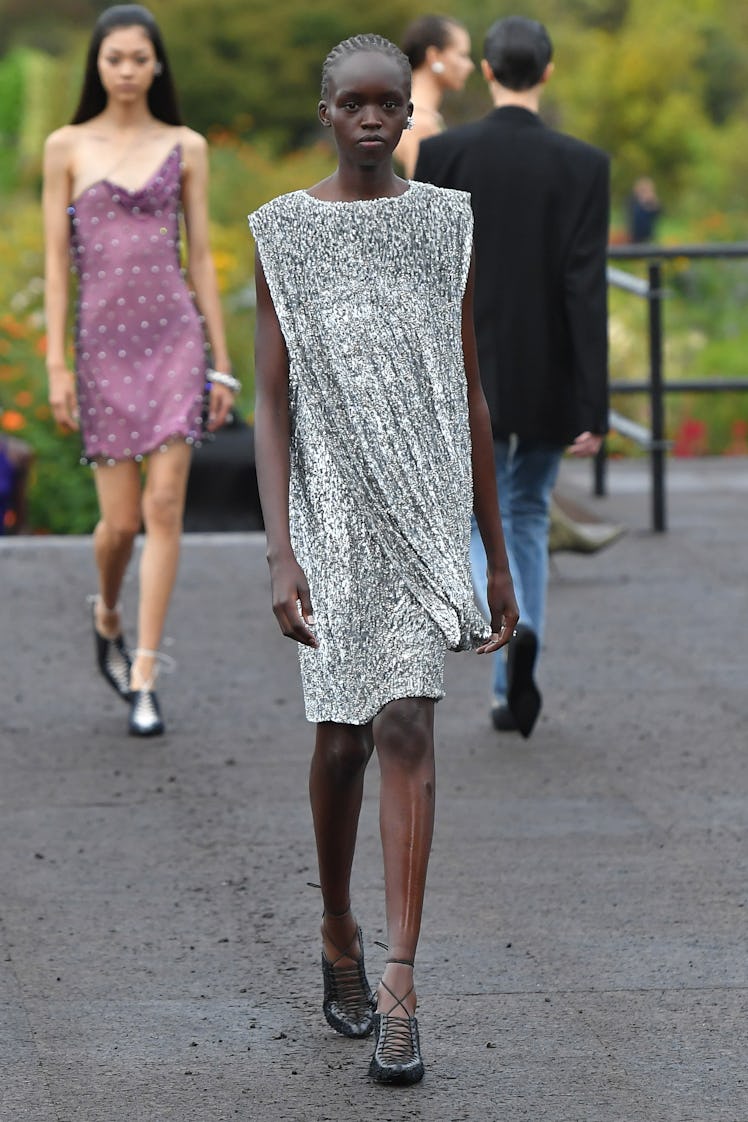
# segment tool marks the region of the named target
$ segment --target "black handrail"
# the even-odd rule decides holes
[[[652,530],[663,533],[667,528],[665,472],[668,443],[665,438],[665,392],[728,392],[748,390],[748,379],[733,379],[717,378],[706,381],[668,381],[664,378],[662,301],[665,295],[662,284],[662,266],[665,261],[686,258],[710,259],[727,258],[748,258],[748,242],[673,245],[665,246],[651,243],[611,246],[608,253],[609,260],[647,261],[648,281],[625,280],[626,274],[612,266],[608,272],[608,283],[645,298],[648,306],[649,380],[645,382],[610,382],[610,393],[647,393],[650,402],[651,438],[648,444],[651,470]],[[604,444],[594,464],[594,490],[597,495],[605,495],[606,448]]]

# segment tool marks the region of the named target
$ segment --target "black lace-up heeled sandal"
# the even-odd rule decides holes
[[[385,982],[381,981],[381,985],[395,1002],[393,1009],[399,1006],[407,1016],[403,1016],[374,1013],[375,1049],[369,1067],[369,1076],[377,1083],[406,1085],[417,1083],[423,1078],[425,1070],[421,1055],[417,1019],[409,1014],[404,1002],[414,989],[413,984],[402,998],[398,997]],[[413,961],[388,958],[387,962],[413,967]]]
[[[131,666],[131,661],[122,634],[113,639],[101,635],[97,628],[96,613],[96,607],[100,597],[90,595],[89,600],[92,606],[92,620],[97,664],[101,674],[123,700],[130,701],[130,687],[129,683]],[[118,608],[114,608],[110,612],[118,612]]]
[[[324,985],[323,1012],[328,1024],[337,1032],[350,1038],[362,1038],[371,1034],[373,1028],[375,1001],[365,971],[362,931],[358,926],[356,932],[345,948],[341,949],[326,935],[327,939],[335,948],[337,956],[333,961],[329,960],[323,950],[321,959]],[[351,912],[349,908],[340,914],[324,913],[334,918],[340,918]],[[356,959],[351,951],[357,939],[359,946],[359,955]],[[338,965],[344,957],[353,960],[351,965],[342,966]]]
[[[158,699],[154,689],[156,666],[154,671],[149,680],[137,689],[132,689],[129,696],[130,704],[129,731],[130,735],[141,737],[151,737],[161,735],[165,732],[165,727],[161,714]],[[151,656],[170,673],[174,670],[175,662],[171,657],[160,652],[139,648],[132,652],[133,656],[142,655]]]

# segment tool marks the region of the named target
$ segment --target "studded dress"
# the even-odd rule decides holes
[[[475,648],[491,631],[474,604],[469,565],[470,518],[472,507],[471,448],[461,336],[461,311],[472,246],[472,214],[468,195],[413,182],[402,196],[350,202],[324,202],[301,190],[275,199],[248,217],[288,351],[291,431],[289,507],[293,550],[309,581],[319,648],[299,647],[306,714],[309,720],[365,724],[390,700],[411,696],[442,698],[445,650]]]
[[[181,147],[176,145],[143,187],[133,192],[104,178],[88,188],[70,205],[72,262],[79,279],[75,339],[77,387],[84,461],[90,463],[138,460],[180,438],[192,443],[202,436],[201,412],[207,362],[201,320],[184,278],[179,258],[179,222],[181,191]]]

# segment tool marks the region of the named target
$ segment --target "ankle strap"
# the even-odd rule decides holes
[[[386,964],[397,964],[404,965],[409,967],[414,968],[414,961],[397,958],[389,958],[386,960]]]
[[[332,912],[325,908],[323,911],[323,920],[325,917],[336,918],[341,918],[347,915],[351,912],[351,904],[344,910],[340,912]]]
[[[326,908],[323,908],[323,919],[327,916],[334,918],[341,918],[351,912],[351,905],[349,901],[347,908],[340,912],[333,912]],[[316,888],[321,890],[321,886],[315,882],[306,882],[308,887]]]
[[[171,656],[157,650],[153,650],[144,648],[136,648],[130,651],[130,655],[133,660],[138,656],[145,656],[154,658],[156,665],[155,670],[170,674],[175,671],[177,664],[176,660]]]

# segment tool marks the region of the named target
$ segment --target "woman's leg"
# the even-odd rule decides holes
[[[137,652],[158,651],[161,641],[169,604],[177,573],[184,508],[191,453],[191,447],[180,441],[170,445],[166,451],[153,454],[150,458],[142,503],[145,538],[140,564],[140,587]],[[134,689],[141,688],[153,680],[155,660],[153,654],[137,653],[132,665],[131,684]]]
[[[341,966],[349,966],[360,953],[355,943],[357,924],[350,907],[350,879],[363,794],[364,774],[373,750],[371,725],[356,726],[325,722],[317,725],[315,748],[310,770],[309,787],[317,850],[320,880],[325,914],[322,929],[325,956],[332,962],[339,959]],[[339,958],[340,951],[350,949],[353,955]]]
[[[393,701],[382,710],[374,722],[374,738],[381,769],[380,824],[383,848],[389,956],[402,962],[388,962],[382,978],[388,988],[379,988],[378,1012],[399,1016],[415,1012],[416,1003],[411,967],[403,963],[413,963],[420,930],[427,871],[433,832],[435,800],[435,771],[433,735],[434,701],[425,697]],[[388,989],[404,1001],[405,1009],[399,1005]]]
[[[131,461],[123,461],[112,465],[101,464],[95,468],[94,477],[100,513],[100,518],[93,535],[95,560],[99,579],[99,598],[95,606],[96,628],[103,637],[111,639],[117,638],[122,631],[118,605],[122,583],[132,551],[134,539],[141,527],[141,479],[139,465]]]

